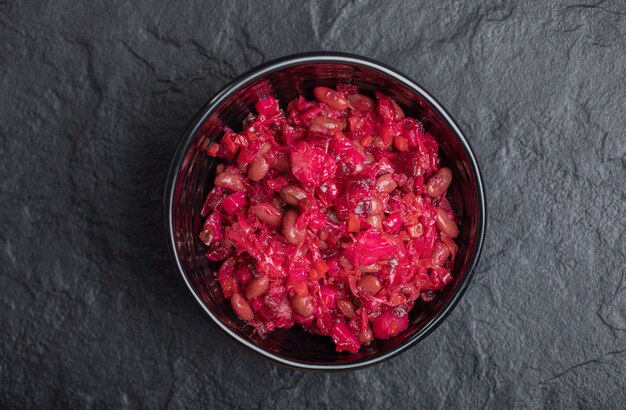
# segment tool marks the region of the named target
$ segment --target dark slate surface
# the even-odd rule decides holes
[[[537,2],[428,1],[386,4],[374,1],[300,3],[296,2],[146,2],[73,1],[25,2],[0,0],[0,269],[0,408],[293,408],[297,405],[330,408],[572,408],[623,408],[626,402],[626,136],[626,6],[620,1],[589,0]],[[162,243],[161,198],[165,172],[179,135],[202,104],[225,83],[259,63],[290,53],[319,49],[356,52],[389,63],[418,80],[450,110],[467,133],[483,166],[490,214],[484,253],[469,291],[449,319],[423,343],[395,359],[374,368],[343,374],[308,374],[278,368],[237,347],[205,322],[177,281]]]

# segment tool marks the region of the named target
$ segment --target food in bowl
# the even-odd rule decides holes
[[[199,147],[210,156],[222,158],[224,162],[217,165],[214,186],[208,194],[202,210],[205,221],[198,238],[208,247],[206,256],[210,261],[221,262],[217,279],[235,314],[263,337],[277,328],[288,328],[297,324],[312,333],[331,337],[338,351],[356,352],[376,339],[391,338],[408,328],[408,315],[419,297],[427,303],[452,280],[452,268],[458,248],[454,241],[460,232],[446,194],[452,180],[452,171],[440,165],[437,142],[417,119],[408,117],[394,100],[379,92],[369,96],[362,94],[355,85],[339,84],[335,89],[319,86],[314,88],[311,101],[301,96],[282,107],[272,95],[261,99],[255,104],[256,113],[246,117],[241,131],[226,130],[219,143],[204,140]]]

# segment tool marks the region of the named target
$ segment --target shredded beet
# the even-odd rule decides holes
[[[201,214],[207,218],[198,238],[208,247],[207,258],[211,261],[223,261],[216,277],[236,315],[263,337],[276,328],[288,328],[297,323],[310,332],[331,337],[338,351],[356,352],[373,340],[393,337],[408,328],[408,315],[418,298],[428,302],[452,280],[451,270],[458,248],[453,240],[459,233],[456,220],[445,195],[452,179],[450,168],[440,168],[437,142],[416,119],[406,117],[399,104],[378,91],[373,98],[359,93],[357,87],[343,84],[335,89],[316,86],[312,102],[301,96],[282,110],[275,97],[262,98],[255,106],[258,115],[248,115],[241,132],[226,131],[220,143],[212,143],[203,152],[226,160],[216,168],[215,186],[208,194]]]

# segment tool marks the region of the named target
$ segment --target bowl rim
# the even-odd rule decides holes
[[[188,289],[191,297],[213,325],[248,349],[273,362],[294,369],[320,371],[354,370],[378,364],[407,350],[423,340],[439,326],[453,310],[465,292],[472,278],[482,250],[486,227],[486,205],[484,188],[480,168],[469,143],[451,116],[433,96],[416,82],[397,70],[375,60],[357,55],[339,52],[309,52],[281,57],[257,66],[235,78],[215,94],[195,116],[181,137],[171,161],[166,180],[164,195],[164,214],[167,245],[171,259],[180,279]],[[287,67],[312,63],[346,64],[363,67],[380,73],[400,83],[412,92],[417,93],[438,114],[445,124],[453,133],[465,151],[476,181],[478,204],[478,227],[475,248],[466,272],[458,288],[430,322],[414,335],[389,351],[370,358],[344,364],[310,364],[284,358],[263,349],[233,332],[206,306],[184,273],[183,266],[177,252],[173,226],[174,189],[185,154],[192,144],[192,139],[205,121],[230,95],[252,82],[270,73]]]

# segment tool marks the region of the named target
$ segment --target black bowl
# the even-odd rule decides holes
[[[457,303],[467,287],[480,254],[485,228],[485,200],[479,169],[469,144],[449,114],[421,87],[404,75],[384,65],[366,58],[336,53],[313,53],[287,57],[264,64],[241,76],[223,89],[201,110],[184,134],[173,158],[166,183],[164,202],[168,246],[177,271],[194,300],[209,320],[239,343],[269,359],[292,368],[316,370],[332,370],[360,368],[380,362],[407,349],[423,339],[441,323]],[[308,334],[298,326],[274,331],[268,338],[262,339],[252,333],[252,329],[235,316],[223,295],[214,275],[219,265],[209,263],[205,256],[206,249],[197,237],[203,222],[200,213],[207,192],[211,189],[216,161],[196,148],[208,139],[219,139],[225,126],[239,130],[243,120],[260,97],[272,94],[284,104],[300,94],[311,96],[312,87],[319,85],[334,86],[339,82],[354,83],[364,92],[380,90],[400,103],[408,115],[419,118],[439,141],[442,162],[453,170],[454,179],[447,195],[460,222],[461,233],[457,240],[460,249],[453,270],[454,280],[430,303],[418,303],[411,312],[409,329],[391,339],[376,341],[356,354],[337,353],[330,338]]]

